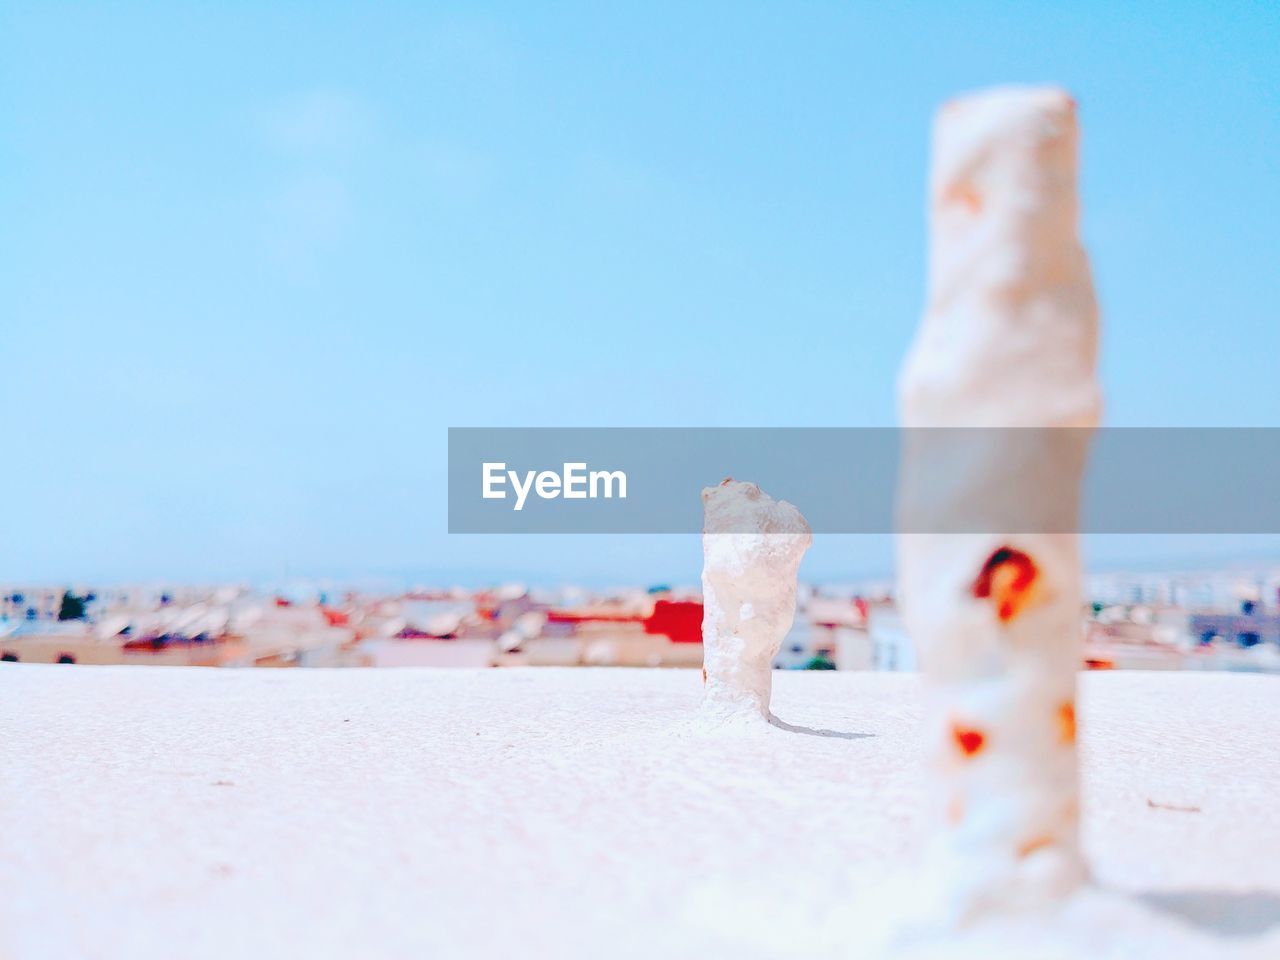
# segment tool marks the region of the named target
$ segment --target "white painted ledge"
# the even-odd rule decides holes
[[[6,960],[86,958],[714,957],[865,956],[873,953],[866,916],[892,912],[885,891],[919,851],[918,682],[907,675],[844,673],[778,674],[773,709],[789,725],[835,732],[825,736],[764,726],[753,733],[709,735],[690,728],[702,690],[698,671],[590,670],[223,670],[5,665],[0,666],[0,952]],[[991,943],[1021,943],[1011,956],[1096,956],[1098,945],[1164,958],[1280,955],[1280,678],[1244,675],[1112,673],[1085,675],[1081,700],[1086,846],[1111,906],[1084,909],[1038,953],[1035,930],[1001,931],[982,948],[969,936],[932,942],[926,956],[991,956]],[[1152,910],[1120,893],[1163,893],[1180,911]]]

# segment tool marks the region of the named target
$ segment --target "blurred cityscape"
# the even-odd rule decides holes
[[[0,659],[35,663],[296,667],[424,666],[441,667],[564,666],[696,667],[701,664],[702,603],[698,588],[661,586],[600,591],[572,587],[544,590],[510,584],[482,590],[418,588],[402,592],[355,592],[297,583],[267,591],[240,585],[178,588],[0,585]],[[1086,580],[1087,605],[1081,612],[1085,666],[1091,669],[1201,669],[1280,672],[1280,568],[1196,573],[1095,575]],[[917,656],[895,610],[891,581],[802,587],[795,623],[774,661],[778,669],[915,670]]]

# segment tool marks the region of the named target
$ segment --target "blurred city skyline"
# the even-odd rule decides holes
[[[1058,82],[1080,99],[1083,224],[1103,311],[1102,371],[1109,425],[1280,425],[1274,366],[1280,351],[1280,210],[1279,9],[1262,3],[1083,4],[828,6],[707,5],[659,15],[652,6],[298,5],[6,4],[0,15],[0,308],[6,340],[0,405],[8,414],[0,579],[31,582],[234,581],[293,577],[451,582],[692,582],[702,559],[696,537],[449,537],[444,530],[447,426],[857,426],[895,423],[893,384],[923,300],[925,170],[931,112],[950,95],[995,82]],[[1280,556],[1280,536],[1090,539],[1090,563],[1159,565]],[[801,572],[810,581],[879,575],[892,569],[891,537],[820,537]]]

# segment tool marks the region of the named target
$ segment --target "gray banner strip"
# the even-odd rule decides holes
[[[729,477],[756,482],[773,497],[795,503],[817,533],[941,532],[1280,533],[1280,430],[1267,428],[946,429],[848,428],[455,428],[449,429],[449,532],[454,533],[688,533],[702,530],[701,489]],[[1008,470],[980,496],[952,497],[974,464],[1008,463]],[[1058,471],[1069,470],[1081,457],[1087,460],[1082,503],[1039,491],[1062,488],[1051,482]],[[904,452],[911,454],[911,482],[900,486],[899,477]]]

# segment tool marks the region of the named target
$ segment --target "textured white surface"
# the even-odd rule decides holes
[[[1088,261],[1078,239],[1076,106],[1066,92],[1052,88],[1002,87],[961,97],[944,104],[935,118],[930,179],[929,279],[925,312],[904,366],[899,392],[904,426],[1015,427],[1092,426],[1102,405],[1095,373],[1097,349],[1097,310]]]
[[[30,958],[423,957],[872,957],[873,920],[895,905],[894,884],[920,846],[921,802],[918,681],[907,675],[822,673],[777,675],[773,705],[782,722],[836,735],[765,726],[747,735],[702,735],[689,729],[702,692],[699,671],[562,670],[226,671],[174,668],[0,665],[0,957]],[[1183,908],[1238,930],[1230,937],[1113,895],[1075,906],[1066,933],[1030,928],[987,932],[988,940],[941,941],[929,956],[1280,957],[1280,927],[1273,926],[1280,883],[1279,680],[1261,676],[1115,673],[1083,676],[1081,703],[1085,844],[1102,884],[1116,891],[1194,891]]]
[[[774,658],[793,622],[796,606],[797,573],[801,558],[813,541],[810,528],[796,507],[785,501],[776,501],[755,484],[727,479],[718,486],[702,489],[704,511],[702,591],[704,603],[703,636],[705,691],[702,710],[704,718],[716,724],[727,720],[768,721]]]

